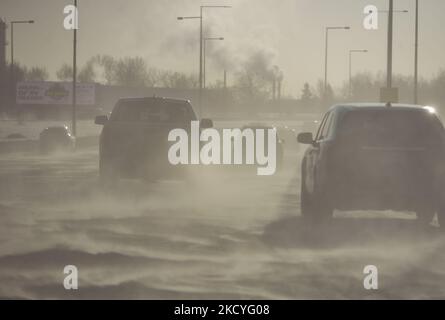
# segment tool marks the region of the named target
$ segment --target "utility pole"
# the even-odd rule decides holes
[[[176,18],[179,20],[190,19],[200,19],[200,40],[199,51],[200,49],[199,58],[199,116],[202,117],[202,104],[203,82],[203,29],[203,9],[208,8],[231,8],[231,6],[208,5],[204,5],[200,6],[200,16],[191,16],[187,17],[181,16]]]
[[[11,85],[11,96],[13,99],[14,89],[14,79],[15,81],[14,72],[14,48],[13,35],[13,31],[14,23],[11,23],[11,33],[10,37],[11,61],[10,69]]]
[[[418,104],[418,27],[419,29],[418,20],[418,7],[419,3],[418,0],[416,0],[415,17],[415,52],[414,79],[414,104]]]
[[[6,70],[7,66],[6,61],[6,32],[7,26],[5,22],[0,18],[0,112],[4,111],[6,110],[7,102],[6,97],[9,97],[7,89],[7,78],[6,74],[7,74]]]
[[[393,47],[392,49],[393,41],[393,0],[389,0],[389,7],[388,22],[387,51],[387,87],[388,89],[392,88],[392,55]]]
[[[72,93],[72,133],[75,137],[77,136],[76,123],[76,95],[77,69],[77,37],[78,19],[77,12],[78,14],[77,4],[77,0],[74,0],[75,12],[75,16],[74,20],[75,26],[73,30],[74,31],[73,36],[73,70]]]
[[[325,30],[325,61],[324,72],[325,70],[324,79],[324,95],[326,99],[327,88],[328,84],[327,83],[327,74],[328,56],[328,33],[329,29],[327,27]]]
[[[12,21],[10,22],[11,26],[11,37],[10,42],[11,48],[11,64],[10,68],[11,76],[10,74],[11,80],[11,104],[15,106],[16,104],[15,95],[16,97],[15,84],[14,63],[14,35],[13,31],[14,27],[14,24],[33,24],[35,20],[15,20],[17,21]],[[18,119],[20,123],[21,121],[21,110],[18,115]]]
[[[223,78],[223,97],[224,107],[227,107],[227,100],[228,102],[227,95],[227,73],[226,69],[224,69]]]
[[[199,117],[202,118],[202,102],[203,82],[203,10],[204,6],[200,6],[200,44],[199,49],[200,47],[199,62]]]

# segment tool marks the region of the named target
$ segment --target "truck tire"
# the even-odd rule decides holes
[[[323,190],[317,190],[314,195],[310,195],[307,191],[305,187],[305,175],[303,172],[302,175],[301,192],[300,203],[301,215],[306,222],[316,225],[330,220],[333,216],[333,209],[330,205],[325,196]]]

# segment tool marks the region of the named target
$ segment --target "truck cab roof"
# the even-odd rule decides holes
[[[416,110],[423,111],[428,111],[435,114],[435,109],[432,107],[423,105],[405,104],[392,104],[391,103],[389,107],[386,103],[372,103],[348,103],[338,104],[331,107],[329,111],[337,110],[346,111],[369,109],[374,110],[380,109],[389,110],[404,110],[411,111]]]
[[[119,102],[134,101],[143,101],[158,100],[166,102],[177,103],[190,103],[190,100],[184,99],[171,98],[167,97],[153,96],[147,97],[141,96],[143,97],[131,97],[121,98],[120,97]]]

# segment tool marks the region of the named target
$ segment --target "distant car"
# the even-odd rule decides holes
[[[183,175],[186,171],[183,166],[174,166],[169,163],[167,156],[170,143],[167,138],[170,130],[176,128],[181,128],[190,131],[191,121],[198,120],[189,101],[159,97],[144,97],[142,98],[128,98],[120,99],[113,109],[109,119],[106,115],[96,116],[95,123],[104,126],[100,135],[99,154],[99,171],[102,182],[110,183],[119,178],[131,178],[154,179],[171,176],[176,177]],[[200,125],[201,129],[212,127],[214,123],[209,119],[202,119]]]
[[[445,228],[445,187],[445,133],[443,125],[432,108],[406,105],[398,105],[386,106],[382,104],[350,104],[333,106],[325,115],[314,138],[310,132],[298,134],[298,142],[310,145],[304,155],[301,168],[302,177],[301,188],[301,212],[304,217],[316,222],[331,217],[334,209],[345,210],[382,210],[415,211],[419,220],[429,224],[437,211],[440,226]]]
[[[75,143],[76,139],[71,133],[67,126],[52,126],[44,129],[40,134],[39,141],[39,145],[41,153],[47,153],[57,151],[72,151],[75,147]]]
[[[15,139],[13,140],[20,139],[26,139],[26,138],[23,134],[19,133],[11,133],[13,134],[8,134],[10,135],[6,136],[6,139]]]

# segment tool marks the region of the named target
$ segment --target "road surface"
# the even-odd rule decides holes
[[[35,298],[94,299],[98,298],[149,299],[252,299],[298,299],[327,298],[342,299],[445,298],[445,239],[435,226],[419,229],[413,214],[388,212],[336,212],[333,224],[316,230],[309,229],[301,221],[299,210],[300,156],[295,143],[286,142],[284,170],[273,177],[259,177],[250,172],[236,173],[208,169],[197,183],[190,184],[179,181],[165,181],[154,183],[122,180],[113,190],[103,190],[98,183],[98,149],[93,147],[75,153],[49,156],[15,154],[3,155],[0,160],[0,298]],[[67,265],[76,265],[79,275],[79,290],[65,290],[63,268]],[[365,290],[363,284],[365,265],[375,265],[378,269],[378,290]]]

